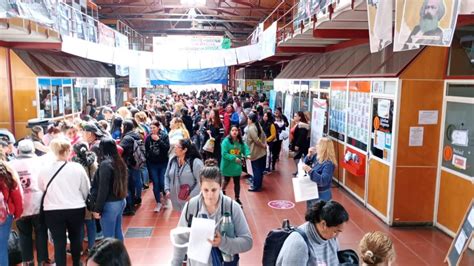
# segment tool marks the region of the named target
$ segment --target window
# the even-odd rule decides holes
[[[72,114],[73,112],[72,106],[73,100],[72,83],[72,80],[70,79],[63,79],[63,83],[64,101],[64,113],[65,115]]]
[[[64,93],[62,87],[62,79],[51,79],[52,91],[52,103],[53,117],[56,117],[64,115]]]
[[[52,109],[51,80],[49,79],[43,78],[39,78],[38,81],[39,95],[40,115],[39,115],[41,119],[46,118],[52,118]]]
[[[73,105],[72,103],[73,112],[77,112],[81,111],[82,103],[82,88],[81,88],[76,85],[77,84],[77,82],[73,88]]]

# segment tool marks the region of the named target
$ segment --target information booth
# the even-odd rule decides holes
[[[290,92],[285,95],[284,113],[291,117],[294,112],[301,110],[311,112],[311,144],[315,145],[317,136],[328,136],[334,141],[336,154],[338,158],[338,166],[334,174],[334,180],[385,222],[391,225],[414,224],[433,224],[434,218],[436,177],[439,131],[441,122],[438,118],[442,110],[444,78],[443,68],[448,54],[446,48],[429,47],[394,54],[391,47],[372,55],[367,44],[341,50],[323,54],[310,55],[291,61],[275,80],[276,90]],[[296,84],[300,85],[298,93],[292,88]],[[307,102],[308,110],[301,104],[301,100]],[[425,65],[438,66],[428,70]]]

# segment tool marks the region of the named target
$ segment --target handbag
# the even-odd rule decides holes
[[[11,229],[8,241],[8,256],[9,264],[12,265],[16,265],[21,263],[22,262],[21,251],[20,240],[19,236],[17,232]]]
[[[67,163],[66,161],[57,171],[53,176],[48,183],[44,192],[41,199],[39,215],[39,221],[44,224],[45,223],[44,214],[44,200],[49,187],[52,182],[58,174],[63,168]]]
[[[187,200],[191,192],[191,187],[187,184],[181,184],[179,188],[178,199],[183,200],[183,201]]]
[[[211,137],[211,138],[208,139],[202,149],[205,151],[212,153],[214,152],[215,144],[215,139]]]

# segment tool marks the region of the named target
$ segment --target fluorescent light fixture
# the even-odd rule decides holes
[[[189,6],[205,6],[206,4],[206,0],[180,0],[180,2],[182,5]]]

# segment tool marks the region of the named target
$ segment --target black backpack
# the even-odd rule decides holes
[[[276,265],[277,259],[281,249],[285,241],[292,232],[298,232],[303,238],[305,242],[308,247],[308,258],[310,251],[310,246],[306,234],[301,230],[290,225],[289,220],[283,220],[282,228],[278,228],[273,230],[269,232],[265,240],[264,247],[262,263],[263,266],[272,266]]]

